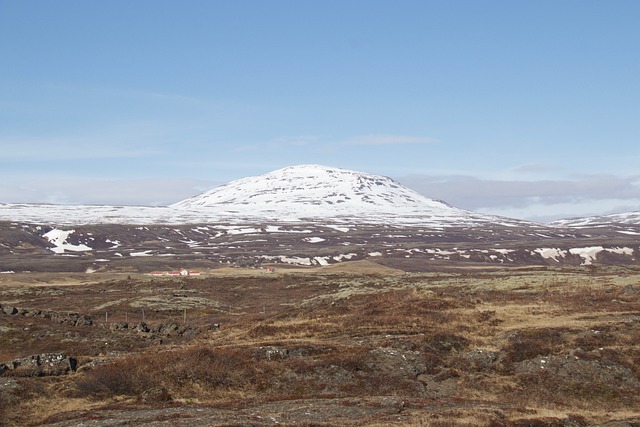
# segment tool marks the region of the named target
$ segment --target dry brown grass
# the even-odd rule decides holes
[[[49,387],[50,399],[39,395],[47,379],[22,379],[22,402],[8,409],[7,417],[32,413],[40,405],[44,416],[118,402],[119,406],[140,405],[139,398],[147,390],[160,386],[168,390],[174,405],[207,404],[226,408],[306,399],[394,397],[403,402],[404,425],[465,426],[555,425],[572,414],[584,414],[584,423],[614,419],[606,411],[640,417],[640,397],[640,295],[622,291],[616,275],[572,272],[523,271],[379,276],[328,274],[295,274],[222,276],[178,281],[135,279],[66,288],[61,296],[45,287],[11,292],[12,299],[38,308],[48,301],[49,309],[78,310],[84,306],[108,307],[116,320],[133,311],[132,304],[154,293],[160,298],[182,294],[216,302],[209,307],[190,311],[189,324],[202,327],[202,334],[190,339],[159,337],[143,334],[115,332],[97,326],[84,329],[23,317],[2,317],[11,331],[0,338],[0,353],[11,357],[53,350],[71,352],[85,364],[78,374],[57,379],[59,389]],[[573,378],[568,374],[522,370],[521,365],[541,357],[563,358],[570,355],[596,371]],[[151,323],[174,319],[182,313],[157,306],[144,310]],[[619,380],[597,375],[600,368],[622,373]],[[371,425],[394,425],[392,417],[379,422],[372,418],[365,422]],[[222,322],[221,330],[204,331],[211,322]],[[60,401],[59,406],[46,404],[42,399]],[[581,369],[579,364],[557,369]]]

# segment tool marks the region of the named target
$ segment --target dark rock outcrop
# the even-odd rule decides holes
[[[13,376],[21,376],[25,377],[40,376],[55,376],[64,375],[71,372],[75,372],[79,363],[74,357],[60,353],[42,353],[14,360],[6,365]]]

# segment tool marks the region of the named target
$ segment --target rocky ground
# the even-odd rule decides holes
[[[0,276],[0,419],[4,425],[109,426],[119,425],[190,426],[300,425],[305,426],[354,425],[515,426],[634,426],[640,423],[640,272],[636,267],[595,266],[512,268],[460,268],[429,273],[409,273],[363,261],[321,268],[288,270],[226,269],[207,271],[200,277],[163,278],[137,274],[17,273]]]
[[[498,223],[471,227],[467,226],[433,227],[372,225],[353,223],[330,224],[315,221],[300,223],[255,223],[237,224],[141,225],[104,224],[73,226],[38,225],[15,222],[0,222],[0,272],[146,272],[184,268],[202,269],[231,265],[246,267],[268,264],[303,266],[323,266],[347,261],[368,260],[409,271],[431,271],[434,264],[461,265],[505,265],[516,266],[539,265],[547,266],[604,264],[613,265],[638,265],[640,226],[611,224],[606,227],[580,228],[562,228],[528,224],[517,226]]]

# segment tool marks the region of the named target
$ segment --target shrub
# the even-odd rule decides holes
[[[139,356],[133,360],[121,360],[111,364],[103,365],[94,368],[90,370],[76,382],[77,388],[80,394],[86,396],[127,395],[137,395],[149,388],[159,385],[158,383],[152,380],[151,376],[142,369],[140,369],[143,361]]]
[[[504,349],[505,354],[504,363],[508,365],[530,359],[540,356],[552,354],[557,350],[562,348],[566,341],[564,334],[565,330],[559,329],[533,329],[527,330],[519,331],[510,338],[507,345]]]
[[[423,344],[425,352],[432,352],[439,355],[443,355],[455,352],[459,352],[468,346],[469,342],[466,338],[449,332],[442,331],[426,337]]]
[[[151,353],[123,358],[114,363],[98,366],[88,371],[76,381],[77,391],[84,396],[126,395],[136,396],[153,387],[163,387],[177,392],[186,397],[193,397],[199,393],[208,393],[221,389],[225,390],[240,389],[264,388],[263,377],[267,372],[274,371],[274,367],[252,358],[251,352],[247,349],[232,349],[228,348],[214,349],[203,347],[193,347],[176,351],[171,351],[155,354]]]

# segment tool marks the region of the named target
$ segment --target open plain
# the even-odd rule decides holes
[[[410,273],[364,260],[321,267],[276,267],[275,273],[263,268],[224,268],[205,270],[197,277],[158,277],[137,273],[17,273],[0,275],[0,370],[0,419],[5,425],[101,426],[124,425],[174,426],[326,425],[493,426],[537,426],[638,425],[640,418],[640,269],[636,266],[447,267],[435,265],[430,272]]]

